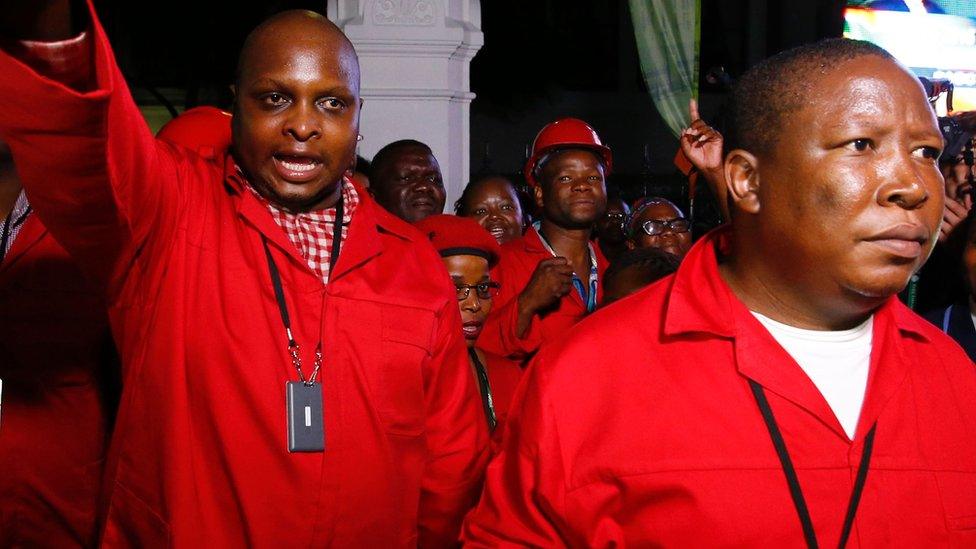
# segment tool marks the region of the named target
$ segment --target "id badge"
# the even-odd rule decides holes
[[[289,452],[324,452],[324,430],[322,389],[320,384],[305,385],[304,383],[289,381],[286,385],[286,393],[288,420],[288,446]]]

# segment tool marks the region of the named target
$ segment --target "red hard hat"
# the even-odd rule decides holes
[[[194,151],[207,159],[216,159],[227,152],[231,144],[231,114],[214,107],[202,106],[189,109],[163,126],[157,134],[157,138]]]
[[[610,149],[604,145],[595,130],[588,124],[580,119],[572,118],[563,118],[546,125],[538,134],[533,143],[532,154],[525,166],[524,175],[530,186],[538,185],[535,174],[539,161],[547,154],[555,150],[581,148],[591,150],[601,156],[604,162],[605,176],[610,174],[612,167],[612,154]]]

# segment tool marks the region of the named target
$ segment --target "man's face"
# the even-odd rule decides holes
[[[976,300],[976,224],[970,221],[966,236],[965,246],[963,250],[962,261],[966,274],[966,281],[968,285],[970,294],[973,300]]]
[[[535,188],[536,201],[545,218],[559,226],[572,229],[587,229],[592,227],[594,223],[606,210],[606,196],[604,168],[594,153],[579,149],[571,149],[555,153],[550,157],[543,167],[539,185]]]
[[[630,209],[622,199],[618,198],[612,200],[608,200],[604,215],[599,218],[595,225],[596,232],[599,238],[603,241],[618,243],[625,241],[627,237],[626,230],[626,222]]]
[[[633,222],[634,233],[630,242],[630,248],[658,248],[682,259],[691,247],[691,231],[687,228],[688,222],[681,212],[674,206],[666,202],[656,202],[640,210]]]
[[[420,146],[405,146],[394,151],[392,159],[373,173],[373,190],[378,202],[397,217],[413,223],[431,215],[443,213],[446,195],[438,163],[431,152]]]
[[[512,184],[504,178],[492,178],[480,182],[468,198],[464,208],[465,212],[489,232],[501,244],[520,237],[523,229],[523,216],[520,203]]]
[[[781,133],[772,153],[759,158],[757,240],[764,262],[810,295],[847,304],[853,298],[885,298],[900,291],[928,256],[936,240],[943,209],[943,181],[936,162],[943,142],[933,113],[917,80],[894,62],[875,56],[862,56],[833,66],[811,84],[803,108],[784,117]]]
[[[257,190],[270,201],[291,211],[306,211],[320,208],[333,197],[343,174],[353,161],[358,131],[360,107],[358,76],[358,63],[352,50],[328,40],[316,40],[317,36],[302,36],[299,29],[285,28],[279,35],[262,39],[242,66],[237,90],[233,122],[234,153],[237,161]]]
[[[961,154],[952,164],[948,163],[942,167],[942,171],[945,181],[945,185],[946,197],[958,200],[962,200],[967,193],[972,193],[972,188],[968,178],[970,173],[976,174],[976,167],[971,168],[963,162]]]

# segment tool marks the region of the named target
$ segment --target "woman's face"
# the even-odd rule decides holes
[[[479,293],[474,286],[491,282],[489,275],[489,267],[487,259],[472,255],[456,255],[442,258],[450,276],[458,290],[458,296],[464,296],[465,291],[468,295],[458,301],[462,322],[462,330],[468,347],[473,347],[482,330],[485,319],[490,311],[492,304],[492,298],[479,297]]]
[[[674,206],[665,202],[650,204],[640,211],[632,223],[633,234],[628,245],[631,248],[659,248],[682,259],[691,247],[691,234],[690,230],[677,231],[667,226],[658,234],[652,235],[647,233],[642,226],[649,221],[663,223],[687,223],[682,213]]]
[[[467,199],[463,209],[467,217],[473,218],[483,227],[501,244],[520,237],[524,226],[524,219],[520,204],[513,186],[510,182],[503,178],[498,177],[481,181]]]

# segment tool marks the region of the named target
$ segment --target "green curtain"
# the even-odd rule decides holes
[[[700,0],[629,0],[630,8],[643,75],[655,106],[676,137],[691,122],[688,118],[688,107],[689,99],[698,95],[700,16]]]

